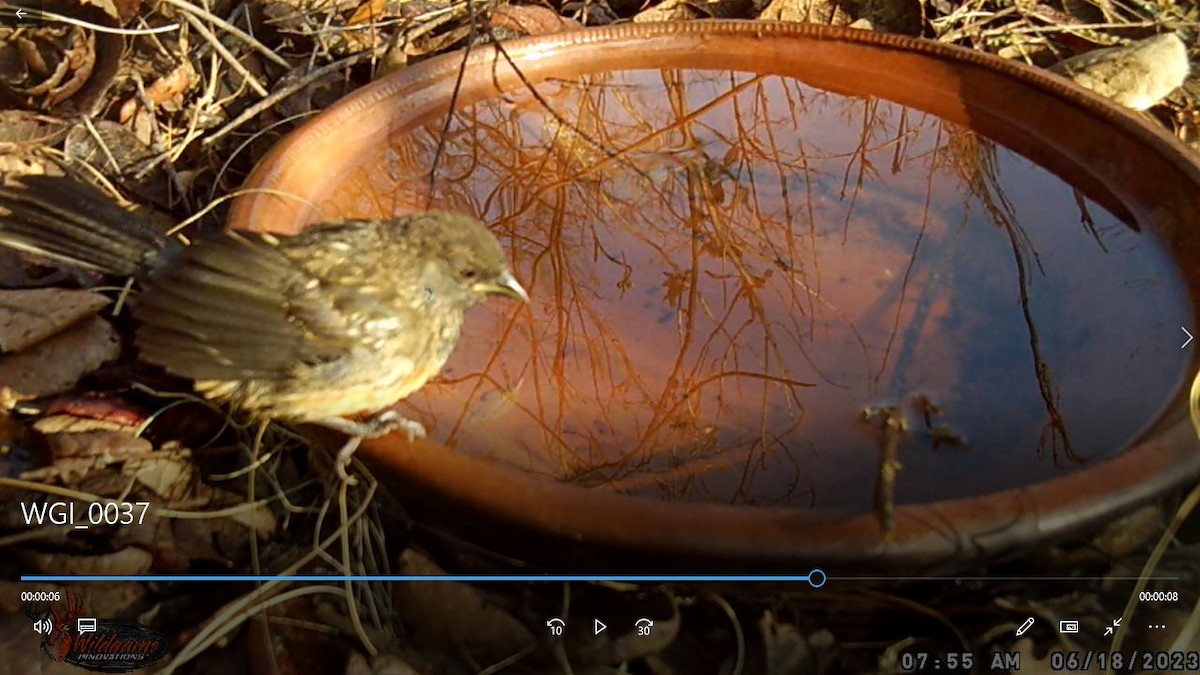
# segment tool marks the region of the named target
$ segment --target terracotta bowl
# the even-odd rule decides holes
[[[411,506],[467,539],[548,568],[583,571],[779,571],[843,573],[953,571],[1086,531],[1198,477],[1200,450],[1186,407],[1197,351],[1181,346],[1200,297],[1200,167],[1174,139],[1121,109],[1042,71],[965,50],[896,36],[801,25],[721,21],[611,27],[514,41],[436,58],[363,87],[289,136],[261,162],[232,211],[233,228],[294,232],[314,222],[440,208],[469,212],[492,224],[534,300],[525,308],[497,301],[472,310],[460,344],[442,376],[401,406],[430,430],[430,439],[412,444],[396,436],[365,442],[360,455],[400,484]]]

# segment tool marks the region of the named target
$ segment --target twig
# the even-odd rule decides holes
[[[894,541],[895,525],[895,487],[897,475],[902,466],[898,459],[899,445],[907,426],[902,411],[896,406],[881,406],[876,408],[868,408],[863,411],[864,418],[869,420],[882,416],[884,420],[884,442],[880,458],[876,484],[875,504],[877,517],[883,530],[884,544],[890,544]]]
[[[362,644],[372,658],[380,651],[371,640],[363,626],[354,591],[353,583],[348,577],[344,582],[345,597],[348,613],[354,628]],[[349,485],[349,481],[341,481],[338,496],[339,515],[343,525],[340,538],[342,562],[345,574],[352,574],[349,544],[349,533],[351,529],[347,505],[347,492]]]
[[[172,5],[186,14],[205,19],[241,40],[253,49],[272,62],[284,68],[291,68],[291,64],[252,36],[239,28],[202,8],[196,6],[184,0],[164,0],[167,4]]]
[[[184,20],[188,22],[190,26],[199,32],[210,44],[213,48],[236,72],[242,76],[245,82],[263,98],[269,97],[269,93],[255,77],[249,71],[219,40],[200,20],[189,14],[183,14]]]
[[[307,75],[291,85],[281,88],[245,110],[240,115],[204,140],[202,145],[210,146],[215,142],[255,117],[290,96],[300,91],[314,82],[327,75],[373,57],[378,49],[386,49],[387,46],[376,49],[357,53],[312,71]]]
[[[733,630],[737,646],[737,650],[734,664],[732,670],[732,675],[741,675],[745,663],[746,651],[746,645],[745,636],[735,610],[724,598],[717,594],[711,593],[708,599],[719,607],[730,620]]]
[[[173,24],[156,28],[146,29],[125,29],[100,25],[42,10],[34,9],[29,9],[30,14],[52,21],[64,23],[88,29],[97,32],[129,36],[150,35],[175,31],[180,28],[179,24]]]
[[[1113,638],[1112,648],[1114,652],[1119,650],[1126,636],[1141,593],[1146,587],[1167,550],[1175,539],[1177,532],[1200,503],[1200,484],[1197,484],[1187,495],[1177,510],[1171,522],[1165,530],[1142,568],[1138,581],[1130,593],[1122,614],[1122,622]],[[1179,649],[1181,645],[1175,644],[1169,649]],[[1111,672],[1106,667],[1103,672]]]
[[[258,589],[231,602],[211,616],[206,624],[174,658],[163,672],[168,674],[174,672],[242,623],[255,611],[260,611],[287,598],[314,593],[332,593],[340,596],[344,594],[343,589],[320,585],[301,587],[280,595],[271,600],[264,600],[276,595],[288,584],[294,583],[283,578],[294,574],[317,557],[315,550],[303,556],[280,573],[278,578],[267,582]],[[372,500],[377,484],[371,483],[363,503],[349,520],[356,520],[364,514]],[[342,531],[340,527],[319,543],[316,548],[321,551],[332,546]],[[248,613],[244,610],[253,606],[257,601],[259,606]]]
[[[110,164],[114,172],[119,174],[123,171],[123,167],[117,162],[103,138],[102,138],[89,117],[84,116],[81,120],[89,134],[95,141],[107,160]]]

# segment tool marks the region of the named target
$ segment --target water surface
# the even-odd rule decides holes
[[[1183,284],[1161,245],[1021,156],[951,123],[886,101],[827,94],[790,79],[736,72],[639,70],[561,81],[462,106],[445,136],[431,192],[427,173],[443,135],[443,118],[417,129],[403,129],[360,169],[374,188],[348,210],[401,212],[428,206],[466,211],[494,224],[534,302],[525,311],[500,301],[472,311],[458,350],[441,379],[407,401],[410,412],[454,448],[596,488],[678,499],[769,505],[871,508],[884,434],[880,421],[863,419],[876,406],[896,406],[906,418],[895,497],[900,503],[959,497],[1034,483],[1122,451],[1160,410],[1186,367],[1176,329],[1190,310]]]

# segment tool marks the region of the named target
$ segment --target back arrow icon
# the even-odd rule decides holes
[[[1181,348],[1185,348],[1194,338],[1190,332],[1186,330],[1186,328],[1181,327],[1181,330],[1186,334],[1188,338],[1181,346]]]
[[[20,8],[18,8],[15,12],[15,16],[19,19],[23,19],[24,10]]]

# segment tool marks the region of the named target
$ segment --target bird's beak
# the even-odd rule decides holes
[[[504,271],[495,282],[481,282],[475,285],[473,290],[488,295],[501,295],[525,303],[529,303],[529,297],[527,292],[509,271]]]

